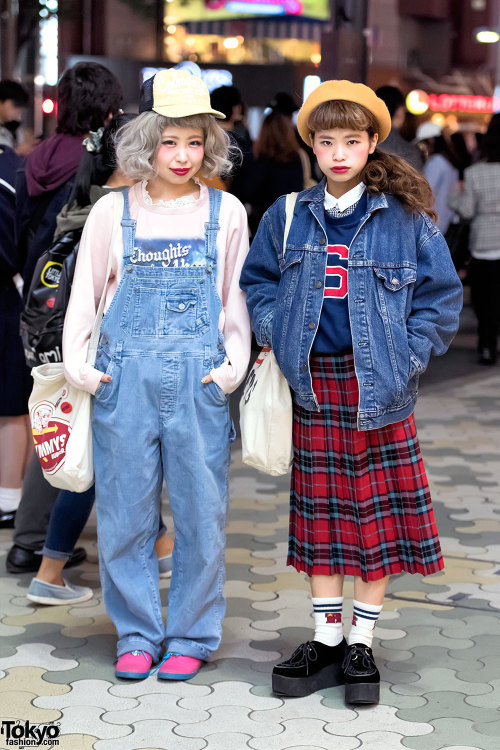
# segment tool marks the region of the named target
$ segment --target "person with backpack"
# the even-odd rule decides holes
[[[44,351],[54,346],[62,352],[62,338],[64,317],[67,307],[79,244],[84,225],[92,206],[103,196],[133,184],[116,166],[115,144],[121,127],[135,118],[135,114],[120,114],[115,116],[105,128],[101,128],[83,141],[85,148],[68,205],[63,208],[57,219],[57,228],[51,248],[41,256],[34,275],[25,310],[31,309],[32,314],[28,320],[33,328],[25,330],[26,346],[33,344],[34,356],[43,357]],[[31,602],[48,605],[74,604],[88,600],[93,595],[92,588],[73,585],[62,574],[63,568],[70,556],[91,512],[96,490],[92,487],[87,491],[79,493],[64,490],[60,492],[53,506],[39,570],[30,583],[27,596]],[[155,545],[158,561],[160,579],[171,575],[173,541],[167,532],[162,520]],[[46,287],[40,280],[51,257],[60,257],[62,264],[57,287]],[[40,325],[51,331],[47,341],[40,334]],[[55,318],[51,326],[50,313]]]
[[[28,294],[35,267],[41,255],[51,245],[56,226],[56,219],[61,210],[68,202],[83,151],[82,141],[91,131],[95,132],[119,112],[122,96],[121,86],[115,76],[102,65],[91,62],[81,62],[64,72],[58,84],[57,95],[57,125],[55,134],[40,144],[28,157],[24,168],[18,171],[16,182],[16,217],[17,263],[24,281],[24,296]],[[40,564],[51,509],[59,491],[50,486],[43,478],[38,458],[33,454],[25,475],[22,496],[15,518],[14,543],[7,555],[6,566],[9,573],[35,572]],[[65,565],[69,566],[81,563],[86,557],[85,551],[78,547]]]
[[[248,232],[245,208],[233,195],[203,185],[197,175],[221,173],[229,168],[229,140],[214,118],[224,116],[212,108],[208,89],[202,80],[183,70],[163,70],[144,83],[140,117],[126,125],[117,147],[118,164],[125,174],[139,182],[123,194],[121,232],[114,220],[117,196],[104,196],[92,209],[83,232],[63,336],[63,356],[66,377],[71,384],[94,395],[92,425],[100,570],[105,607],[118,633],[116,677],[142,680],[166,649],[157,671],[159,679],[191,679],[219,645],[224,612],[225,540],[230,444],[236,433],[229,414],[229,395],[245,377],[250,353],[250,326],[243,293],[239,289],[239,274],[248,249]],[[166,483],[176,530],[166,629],[163,622],[154,542],[157,538],[162,481]],[[88,345],[103,289],[106,303],[94,368],[86,361]],[[106,278],[107,261],[111,251],[111,274]]]

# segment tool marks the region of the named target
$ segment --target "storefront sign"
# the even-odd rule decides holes
[[[458,112],[476,114],[490,114],[497,111],[500,107],[500,101],[495,97],[473,95],[449,94],[440,94],[428,93],[421,90],[413,90],[407,95],[406,102],[406,106],[411,113],[416,115],[423,114],[429,110],[436,112]]]
[[[330,7],[329,0],[169,0],[165,4],[165,10],[169,24],[181,24],[191,22],[197,22],[248,18],[271,19],[275,17],[289,17],[293,19],[314,19],[324,21],[330,20]]]
[[[297,0],[226,0],[225,5],[227,11],[237,13],[267,15],[279,15],[283,14],[296,15],[300,15],[303,11],[303,4]]]

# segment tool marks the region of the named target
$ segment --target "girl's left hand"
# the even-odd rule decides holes
[[[213,379],[211,375],[209,374],[202,378],[201,382],[205,384],[213,381]]]

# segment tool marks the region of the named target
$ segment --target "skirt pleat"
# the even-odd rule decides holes
[[[321,356],[311,359],[312,384],[322,411],[312,413],[295,403],[293,432],[294,454],[292,472],[288,564],[310,575],[353,575],[369,581],[405,571],[427,575],[442,570],[443,563],[427,479],[419,447],[413,415],[401,421],[376,430],[362,431],[357,430],[358,387],[352,354],[335,356]]]

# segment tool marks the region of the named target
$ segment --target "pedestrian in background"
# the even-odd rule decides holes
[[[457,329],[463,291],[445,242],[433,221],[432,197],[427,181],[403,159],[378,151],[377,146],[390,132],[391,119],[385,103],[367,86],[344,81],[325,81],[305,101],[297,117],[300,137],[311,143],[325,180],[298,196],[284,251],[285,198],[278,200],[264,215],[240,277],[258,344],[271,346],[293,392],[294,410],[292,478],[288,564],[310,576],[315,625],[314,639],[300,645],[290,658],[273,668],[272,686],[275,693],[299,697],[345,681],[346,702],[356,704],[378,702],[380,677],[371,648],[374,628],[381,611],[389,576],[405,571],[427,576],[442,569],[443,564],[432,505],[413,418],[419,376],[426,368],[431,354],[444,354]],[[353,621],[346,644],[342,623],[344,575],[354,575]]]
[[[72,555],[77,541],[85,526],[93,505],[95,493],[93,485],[89,490],[79,493],[64,490],[60,492],[52,508],[39,570],[30,583],[27,596],[30,601],[43,605],[74,604],[90,599],[93,593],[91,588],[75,585],[62,576],[64,566]],[[91,208],[99,198],[133,183],[124,176],[116,166],[115,140],[121,127],[135,118],[135,114],[117,114],[106,127],[92,133],[83,142],[85,148],[75,180],[73,191],[68,204],[62,210],[57,219],[56,241],[63,243],[64,250],[68,252],[69,240],[73,245],[72,252],[77,253],[82,230]],[[171,569],[173,541],[166,532],[165,525],[161,521],[159,534],[155,544],[158,561],[160,578],[170,577]],[[67,280],[69,286],[71,279],[68,275]]]
[[[16,135],[18,129],[21,124],[22,116],[22,110],[28,105],[29,99],[28,93],[24,87],[16,81],[8,80],[2,80],[0,83],[0,146],[7,146],[15,150],[18,145]]]
[[[121,87],[115,76],[102,65],[90,62],[82,62],[64,72],[58,84],[57,95],[58,106],[56,132],[38,146],[28,157],[24,168],[17,172],[16,187],[17,266],[21,269],[25,297],[29,290],[35,266],[42,254],[51,244],[56,227],[57,216],[68,202],[83,152],[82,140],[92,131],[96,131],[118,113],[122,97]],[[15,520],[14,543],[7,556],[6,567],[10,573],[34,572],[39,569],[51,508],[59,492],[43,478],[38,458],[34,453],[26,472],[22,496]],[[87,555],[82,548],[77,548],[66,564],[66,567],[81,563]]]
[[[247,169],[242,200],[250,205],[249,223],[251,235],[255,234],[260,221],[265,211],[281,196],[290,191],[301,191],[304,187],[304,175],[300,150],[290,119],[279,113],[271,113],[264,120],[254,148],[254,159]]]
[[[422,171],[424,161],[421,153],[416,145],[405,140],[400,133],[400,129],[404,122],[406,114],[405,98],[401,90],[394,86],[385,85],[376,89],[376,95],[383,100],[387,107],[391,118],[391,129],[389,135],[379,147],[381,151],[396,155],[404,159],[416,169]]]
[[[82,236],[63,339],[65,371],[71,384],[94,394],[93,436],[100,571],[105,606],[118,632],[116,676],[126,678],[145,678],[166,647],[158,672],[159,679],[190,679],[219,645],[225,606],[223,598],[225,534],[230,440],[234,434],[227,400],[245,376],[250,353],[250,328],[244,297],[238,286],[240,271],[249,244],[245,209],[233,195],[204,186],[197,175],[223,172],[230,167],[228,137],[213,118],[224,116],[212,108],[206,84],[184,70],[171,69],[157,74],[144,83],[140,117],[125,126],[117,147],[118,165],[126,176],[139,182],[124,193],[123,236],[113,237],[114,195],[101,198],[91,211]],[[166,631],[163,623],[154,543],[158,533],[162,482],[165,477],[174,522],[175,540]],[[95,367],[84,364],[96,312],[96,303],[105,289],[106,303]],[[105,279],[108,251],[112,253],[111,277]]]
[[[20,267],[15,247],[15,178],[17,169],[21,166],[21,161],[12,148],[0,144],[0,528],[10,528],[14,526],[15,517],[21,498],[23,480],[27,464],[33,450],[33,443],[29,421],[27,404],[32,385],[30,370],[26,365],[19,329],[22,300],[13,277],[19,277]]]
[[[229,153],[232,168],[223,177],[227,190],[241,200],[244,193],[248,169],[250,168],[253,157],[253,144],[244,122],[244,114],[245,108],[241,93],[236,86],[222,86],[213,90],[210,95],[213,108],[225,115],[219,126],[228,133],[232,147]]]
[[[451,194],[448,201],[450,208],[457,212],[464,220],[470,220],[469,250],[472,257],[469,267],[468,278],[471,288],[471,300],[478,323],[478,339],[477,346],[479,363],[485,365],[494,365],[497,359],[498,336],[500,331],[500,121],[498,117],[492,120],[486,133],[481,141],[481,160],[467,168],[464,173],[464,182],[456,192]]]
[[[459,179],[458,159],[448,138],[443,134],[442,127],[432,122],[425,122],[418,127],[415,140],[416,144],[424,144],[427,155],[423,170],[424,175],[428,181],[434,197],[434,208],[437,214],[437,225],[441,232],[445,235],[451,222],[452,222],[456,214],[448,207],[448,197],[455,188]]]

